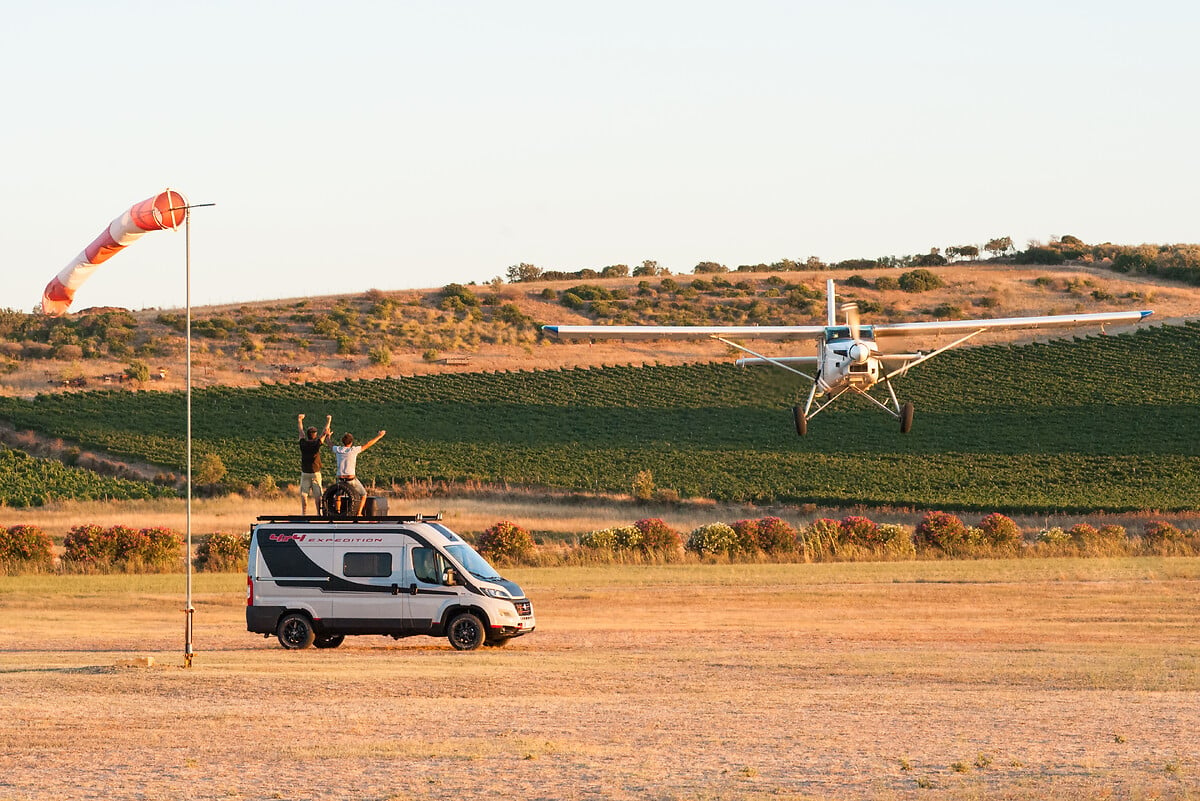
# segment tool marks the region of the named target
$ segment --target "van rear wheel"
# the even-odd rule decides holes
[[[450,643],[456,650],[466,651],[478,649],[485,639],[485,630],[481,618],[470,612],[460,614],[452,619],[447,629],[447,636]]]
[[[315,632],[311,622],[306,615],[298,613],[287,614],[282,618],[277,628],[277,637],[282,647],[290,650],[307,648],[314,644],[315,638]]]
[[[336,648],[344,642],[345,635],[327,635],[316,638],[313,643],[316,648],[321,649],[327,649]]]

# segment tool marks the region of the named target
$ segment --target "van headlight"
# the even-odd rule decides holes
[[[482,587],[483,590],[488,596],[500,599],[510,599],[513,597],[505,590],[500,588]]]

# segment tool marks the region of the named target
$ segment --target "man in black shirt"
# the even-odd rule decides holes
[[[300,433],[299,446],[301,457],[301,473],[300,490],[302,506],[302,514],[307,514],[307,499],[310,494],[314,501],[314,512],[319,512],[320,499],[323,491],[322,485],[320,449],[328,440],[331,435],[331,416],[328,414],[324,430],[318,438],[318,428],[310,426],[305,430],[304,423],[305,414],[301,413],[298,417],[298,426]]]

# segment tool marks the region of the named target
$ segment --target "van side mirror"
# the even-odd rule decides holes
[[[455,586],[457,583],[455,572],[453,568],[447,568],[443,574],[442,579],[443,586]]]

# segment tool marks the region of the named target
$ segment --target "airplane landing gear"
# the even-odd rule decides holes
[[[912,426],[914,411],[914,406],[912,402],[907,402],[901,407],[900,418],[900,430],[902,434],[909,432]]]
[[[798,405],[793,407],[793,414],[796,431],[799,436],[805,436],[807,432],[807,425],[808,421],[804,409]]]

